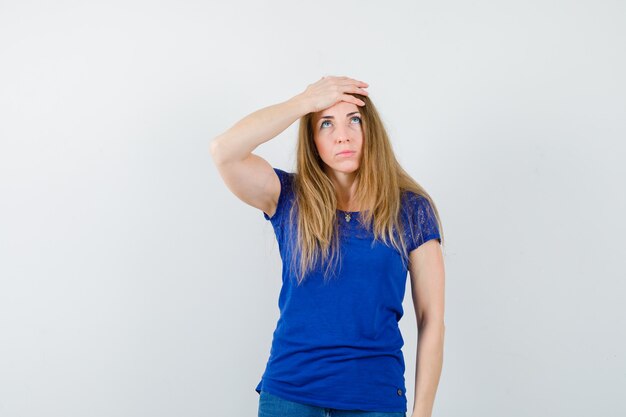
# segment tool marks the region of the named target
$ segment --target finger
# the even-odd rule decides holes
[[[365,86],[368,87],[369,85],[369,84],[363,81],[351,78],[347,78],[350,82],[351,83],[361,86]]]
[[[350,79],[346,81],[341,83],[341,85],[345,86],[349,85],[353,85],[357,86],[361,88],[365,88],[369,87],[369,84],[366,83],[358,80]]]
[[[352,83],[347,83],[341,85],[343,91],[341,92],[350,93],[356,93],[364,95],[368,95],[370,93],[362,87],[357,86]]]
[[[370,94],[369,93],[368,91],[363,88],[354,86],[353,85],[349,92],[356,93],[366,95]]]
[[[345,94],[342,96],[342,100],[347,102],[355,104],[360,106],[364,106],[366,104],[363,101],[351,95]]]

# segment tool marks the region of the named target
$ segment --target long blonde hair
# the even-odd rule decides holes
[[[362,158],[356,176],[357,186],[354,199],[358,207],[367,208],[358,213],[363,225],[373,232],[375,239],[391,245],[401,254],[404,266],[408,263],[407,243],[404,238],[403,227],[399,217],[403,192],[409,191],[426,198],[433,208],[443,245],[443,229],[438,211],[430,196],[400,165],[396,159],[387,133],[377,110],[368,96],[352,94],[366,103],[358,108],[362,116],[363,141]],[[313,113],[308,113],[300,119],[297,146],[297,161],[296,174],[293,181],[294,203],[289,212],[290,224],[297,224],[297,238],[292,243],[290,267],[297,277],[298,285],[303,282],[307,273],[319,262],[326,263],[324,279],[328,278],[331,265],[335,265],[340,258],[337,213],[337,198],[334,185],[323,169],[323,163],[317,152],[313,134]],[[396,238],[394,230],[399,231]]]

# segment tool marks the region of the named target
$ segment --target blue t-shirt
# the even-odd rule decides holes
[[[386,412],[407,412],[406,390],[404,377],[405,365],[401,348],[404,343],[398,323],[402,316],[407,273],[400,254],[395,248],[373,239],[373,233],[358,223],[359,212],[350,212],[351,218],[347,222],[343,212],[338,210],[340,237],[341,264],[337,264],[337,274],[324,282],[324,268],[318,263],[315,269],[309,272],[300,286],[288,267],[292,250],[289,241],[296,241],[295,225],[289,223],[289,210],[295,199],[292,187],[294,174],[273,168],[280,180],[281,188],[276,211],[271,218],[263,212],[264,217],[272,223],[283,263],[282,282],[278,303],[280,312],[265,370],[255,390],[259,395],[261,390],[287,400],[326,408]],[[435,216],[427,199],[414,193],[404,193],[401,212],[408,252],[431,239],[441,239]],[[413,234],[409,228],[409,222],[413,225]]]

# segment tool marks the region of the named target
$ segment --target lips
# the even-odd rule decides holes
[[[345,150],[347,151],[343,151],[337,154],[338,155],[345,155],[352,154],[356,151]]]

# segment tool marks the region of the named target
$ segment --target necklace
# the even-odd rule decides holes
[[[344,210],[338,210],[341,211],[343,214],[344,212],[344,217],[346,221],[346,222],[350,222],[351,218],[351,213],[343,211]]]

